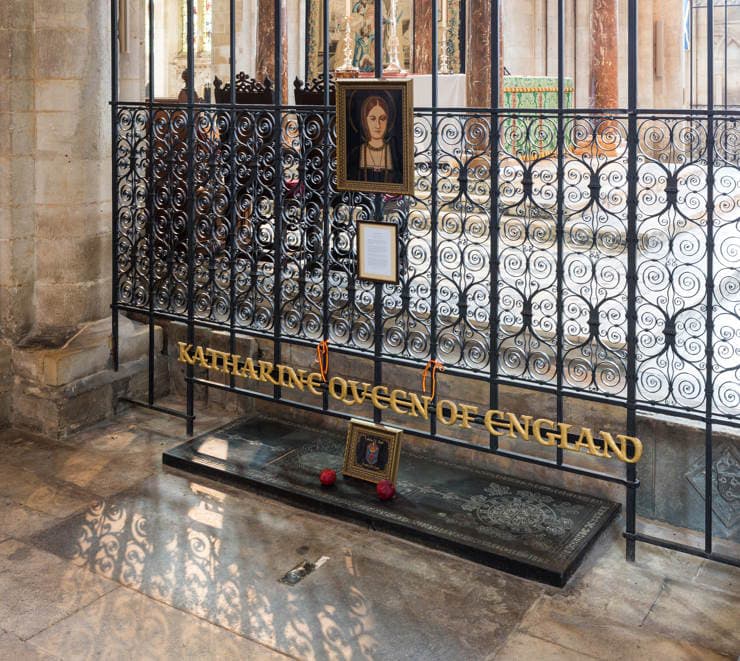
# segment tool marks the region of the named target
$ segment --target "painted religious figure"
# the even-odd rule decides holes
[[[350,0],[350,17],[352,48],[352,64],[364,73],[371,74],[374,70],[375,23],[374,0]],[[431,42],[428,24],[414,25],[414,0],[396,0],[396,25],[400,50],[400,63],[403,69],[424,74],[431,73],[430,65],[421,65],[414,61],[414,38]],[[306,19],[306,67],[305,76],[308,81],[321,75],[325,48],[323,42],[323,0],[306,0],[308,8]],[[454,72],[462,72],[461,61],[464,39],[464,0],[446,0],[446,15],[448,58],[450,70]],[[329,45],[330,69],[335,70],[343,61],[345,25],[346,0],[329,0]],[[383,0],[383,41],[386,60],[390,26],[391,0]],[[438,0],[438,6],[442,7],[442,0]]]
[[[388,81],[349,80],[337,82],[337,176],[339,189],[369,192],[382,192],[400,194],[413,194],[413,115],[412,82],[408,80]]]

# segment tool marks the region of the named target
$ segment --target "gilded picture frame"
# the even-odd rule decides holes
[[[352,79],[336,81],[337,179],[338,190],[386,193],[400,195],[414,195],[413,81],[409,79],[387,80],[363,80]]]
[[[402,430],[353,419],[349,423],[345,450],[344,461],[342,471],[343,475],[355,478],[376,484],[384,479],[395,483],[399,464]]]

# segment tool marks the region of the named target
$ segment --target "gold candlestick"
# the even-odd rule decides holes
[[[400,76],[407,74],[400,64],[399,55],[399,41],[397,33],[397,0],[391,0],[391,5],[390,10],[391,16],[389,40],[389,63],[383,70],[383,75]]]
[[[353,59],[352,34],[350,17],[349,13],[345,13],[345,20],[344,52],[344,61],[342,65],[335,70],[337,77],[341,78],[356,77],[359,73],[359,69],[353,65]]]
[[[441,44],[439,62],[439,68],[438,72],[441,74],[448,74],[452,73],[449,67],[448,44],[447,32],[448,32],[446,23],[442,23],[442,27]]]

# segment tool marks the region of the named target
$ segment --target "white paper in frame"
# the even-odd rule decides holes
[[[362,221],[358,223],[357,241],[358,245],[358,275],[360,279],[374,281],[393,283],[398,283],[398,240],[397,225],[393,223]]]

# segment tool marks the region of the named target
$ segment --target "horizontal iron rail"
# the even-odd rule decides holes
[[[707,422],[703,414],[680,408],[674,408],[639,402],[635,405],[637,411],[659,414],[697,422]],[[575,399],[623,408],[626,398],[565,388],[563,392],[565,399]],[[557,393],[553,385],[518,379],[514,377],[499,377],[494,381],[500,385],[553,395]],[[477,372],[452,366],[447,366],[444,374],[479,381],[491,381],[488,372]],[[330,345],[330,351],[338,354],[371,360],[375,359],[372,353],[337,345]],[[234,329],[235,335],[264,339],[272,341],[274,337],[272,332],[238,328]],[[419,360],[390,356],[383,356],[383,362],[403,367],[420,368]],[[315,348],[319,341],[287,336],[282,336],[280,342],[311,348]],[[711,419],[714,423],[734,429],[740,429],[740,419],[715,416]],[[155,318],[187,324],[187,317],[163,311],[155,311]],[[196,327],[218,330],[224,330],[223,324],[197,318],[194,323]],[[145,314],[147,309],[126,304],[118,304],[116,309],[139,314]]]
[[[187,413],[170,408],[142,401],[137,399],[126,397],[120,397],[118,401],[145,408],[158,412],[184,419],[194,419],[196,416],[188,416]]]
[[[631,539],[668,549],[677,551],[711,560],[736,567],[740,567],[740,558],[736,558],[715,552],[706,553],[703,549],[640,533],[631,534],[626,532],[622,535],[627,539]]]
[[[413,111],[418,114],[448,114],[477,116],[481,115],[490,116],[493,112],[503,116],[510,115],[550,115],[557,117],[560,111],[556,108],[515,108],[505,107],[493,108],[457,107],[451,106],[447,107],[415,106]],[[198,110],[213,109],[238,109],[259,111],[316,112],[335,107],[334,105],[262,104],[212,103],[195,103],[193,107]],[[726,117],[735,118],[740,117],[740,108],[736,109],[721,107],[712,111],[699,108],[671,109],[665,108],[639,108],[635,111],[638,116],[648,116],[701,117],[711,114],[716,117]],[[580,117],[605,116],[612,118],[616,116],[628,116],[628,110],[623,108],[606,109],[598,108],[566,108],[562,111],[565,116],[576,115]],[[185,103],[155,101],[152,105],[156,109],[169,108],[187,110],[189,104]],[[148,108],[148,102],[122,101],[111,105],[121,108]]]

